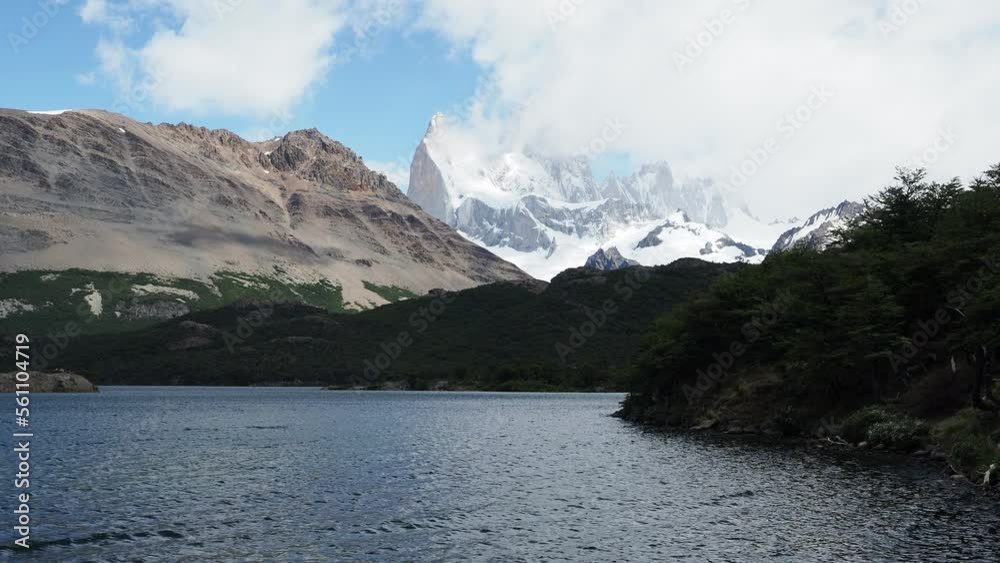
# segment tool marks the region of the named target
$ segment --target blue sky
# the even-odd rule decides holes
[[[432,31],[401,33],[395,31],[375,34],[361,54],[349,56],[346,61],[331,65],[324,78],[309,87],[309,92],[288,112],[293,118],[286,124],[279,121],[277,127],[290,130],[314,127],[358,152],[368,160],[390,162],[411,158],[433,113],[457,107],[474,94],[484,72],[465,52],[456,49]],[[4,40],[0,54],[0,107],[35,110],[100,108],[113,108],[120,95],[111,79],[95,72],[93,83],[83,83],[79,77],[90,75],[99,64],[94,46],[109,33],[103,27],[85,24],[78,13],[84,2],[74,0],[60,7],[53,17],[41,17],[39,4],[31,1],[0,2],[0,18]],[[270,129],[275,120],[269,115],[230,115],[217,111],[174,110],[149,104],[135,104],[129,116],[141,121],[162,122],[184,121],[212,128],[226,128],[250,138],[262,129]],[[353,35],[346,33],[334,40],[334,53],[353,48],[356,43]],[[9,38],[10,33],[27,38],[32,32],[23,19],[48,22],[27,42]],[[138,45],[149,38],[149,28],[126,37],[128,44]]]
[[[959,139],[929,163],[931,178],[971,177],[999,159],[993,143],[1000,119],[995,101],[1000,95],[1000,5],[994,0],[938,2],[907,0],[704,0],[631,0],[627,2],[558,0],[206,0],[21,0],[0,2],[0,106],[27,109],[99,108],[122,111],[142,121],[180,121],[229,129],[248,138],[313,126],[359,152],[371,166],[401,179],[433,113],[443,111],[491,152],[532,148],[558,155],[575,154],[606,134],[610,121],[627,126],[595,154],[594,175],[627,174],[642,162],[668,161],[678,179],[729,182],[738,168],[755,170],[739,188],[752,210],[766,218],[811,214],[818,208],[866,196],[891,181],[896,166],[920,161],[943,137]],[[780,147],[762,166],[749,161],[763,145]],[[794,135],[786,136],[781,125],[798,112]],[[829,103],[814,104],[815,91],[830,91]],[[475,95],[483,82],[494,86],[486,96]],[[477,111],[464,111],[469,99],[478,100]],[[144,93],[141,103],[132,103],[136,89]]]
[[[0,50],[0,82],[8,86],[0,90],[0,107],[35,110],[96,108],[122,111],[134,119],[159,123],[184,121],[212,128],[226,128],[253,140],[265,131],[280,135],[290,130],[314,127],[358,152],[369,161],[403,173],[434,112],[461,113],[490,74],[472,59],[471,51],[455,44],[435,29],[413,25],[417,17],[409,6],[386,26],[378,25],[360,41],[358,32],[348,25],[337,33],[328,49],[336,58],[319,79],[314,81],[286,112],[228,112],[215,108],[174,108],[151,101],[120,106],[122,90],[114,75],[100,72],[101,58],[96,49],[100,41],[115,41],[129,49],[141,49],[161,27],[183,29],[184,19],[165,9],[110,12],[111,1],[77,0],[0,2],[0,20],[5,41]],[[628,172],[628,156],[610,153],[595,160],[595,172],[599,175]],[[105,21],[85,20],[82,10],[89,3],[104,5]],[[124,33],[110,21],[118,12],[132,21]],[[220,0],[241,7],[238,0]]]

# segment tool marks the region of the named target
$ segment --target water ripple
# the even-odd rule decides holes
[[[1000,522],[995,501],[946,478],[933,467],[897,459],[844,457],[818,448],[644,432],[607,416],[621,396],[326,392],[295,389],[111,388],[95,396],[41,396],[34,403],[36,441],[32,453],[32,553],[18,561],[689,561],[997,561]],[[11,548],[0,549],[0,560],[14,559]],[[6,474],[13,474],[10,456],[2,456]],[[5,545],[13,539],[5,525]]]

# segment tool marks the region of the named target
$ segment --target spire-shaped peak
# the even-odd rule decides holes
[[[613,271],[640,265],[637,261],[625,258],[614,245],[606,251],[602,248],[588,258],[585,264],[586,268],[594,269],[604,271]]]
[[[436,112],[431,118],[426,133],[428,136],[442,130],[446,127],[448,119],[445,114],[441,112]]]

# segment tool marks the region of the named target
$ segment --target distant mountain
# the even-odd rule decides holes
[[[791,229],[782,234],[772,248],[772,252],[783,251],[801,245],[817,250],[823,250],[831,243],[833,233],[836,229],[844,227],[852,219],[858,216],[864,208],[863,204],[849,201],[845,201],[837,206],[821,210],[807,219],[802,224]]]
[[[593,255],[589,257],[585,265],[586,268],[603,271],[613,271],[640,265],[637,261],[624,258],[620,253],[616,247],[610,247],[607,251],[600,249]]]
[[[644,165],[628,177],[609,176],[602,184],[595,181],[587,158],[546,156],[532,150],[499,152],[479,147],[474,137],[448,125],[446,117],[436,114],[415,153],[411,168],[408,196],[430,214],[447,223],[472,240],[541,279],[549,279],[565,269],[579,266],[600,249],[615,245],[624,257],[649,265],[666,264],[680,257],[697,257],[714,261],[758,261],[787,225],[765,225],[750,214],[735,195],[706,180],[676,181],[669,165],[663,162]],[[667,229],[685,231],[676,237],[664,236],[655,244],[640,247],[637,243]]]
[[[629,246],[634,249],[630,254],[644,263],[655,263],[668,262],[687,256],[696,256],[721,262],[758,262],[767,254],[766,250],[735,241],[723,232],[712,229],[703,224],[690,221],[685,213],[678,213],[659,222],[650,230],[639,229],[646,234],[634,244],[629,240]]]
[[[200,308],[193,303],[211,300],[215,306],[241,296],[267,296],[276,286],[289,295],[332,310],[366,308],[391,301],[393,295],[421,295],[434,288],[461,289],[496,281],[529,279],[525,273],[463,237],[407,199],[386,177],[367,168],[359,155],[311,128],[266,141],[252,143],[230,132],[187,125],[139,123],[121,115],[93,110],[38,114],[0,108],[0,273],[0,310],[8,319],[58,305],[71,308],[86,297],[93,315],[125,317],[147,313],[170,317]],[[59,274],[73,269],[146,276],[130,279],[123,291],[137,305],[118,308],[98,307],[105,278],[72,276],[77,287],[61,287],[59,296],[45,294],[46,288],[60,286]],[[40,271],[31,280],[20,274],[26,271]],[[150,300],[164,304],[156,314]]]
[[[684,212],[689,220],[715,228],[723,228],[728,225],[730,216],[736,207],[733,195],[725,193],[720,189],[706,180],[695,180],[685,184],[681,184],[675,181],[671,168],[667,163],[662,161],[641,166],[638,171],[626,178],[618,178],[612,175],[605,181],[602,191],[604,197],[622,200],[641,208],[648,209],[651,214],[663,217],[679,210]]]

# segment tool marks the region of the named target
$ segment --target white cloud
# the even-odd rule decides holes
[[[86,23],[97,23],[102,22],[107,16],[108,11],[107,0],[86,0],[80,11],[81,19]]]
[[[338,12],[343,3],[338,0],[285,0],[278,6],[266,0],[133,0],[112,4],[103,0],[89,0],[80,12],[84,21],[105,25],[116,34],[111,38],[102,40],[97,49],[102,71],[113,80],[132,106],[146,100],[163,109],[259,115],[284,114],[305,96],[313,85],[322,80],[333,61],[331,50],[335,34],[345,25],[345,18]],[[155,30],[137,46],[129,45],[111,16],[153,20]],[[137,89],[143,100],[137,100]]]
[[[96,80],[96,72],[87,72],[85,73],[76,74],[75,79],[78,84],[85,86],[91,86],[95,84]]]
[[[396,161],[365,161],[367,167],[375,171],[382,173],[404,193],[408,191],[409,174],[410,172],[408,159],[402,158]]]
[[[753,210],[764,216],[802,214],[844,198],[860,198],[890,181],[895,166],[909,160],[933,144],[942,128],[952,127],[959,140],[931,166],[932,177],[970,176],[1000,158],[991,141],[1000,126],[1000,74],[995,71],[1000,55],[1000,7],[995,0],[842,0],[718,0],[699,2],[652,0],[605,2],[594,0],[426,0],[419,25],[435,31],[471,55],[490,74],[496,90],[468,119],[469,126],[509,145],[533,144],[572,153],[599,135],[607,119],[621,119],[629,127],[610,150],[628,154],[635,162],[665,158],[683,175],[708,176],[723,182],[751,151],[773,137],[781,141],[779,149],[744,188]],[[807,101],[813,87],[826,87],[834,96],[789,139],[777,130],[781,119]],[[691,62],[678,69],[677,54],[687,55]],[[700,37],[703,47],[687,50]]]
[[[400,28],[407,16],[410,6],[407,0],[353,0],[349,11],[346,12],[347,24],[351,29],[351,35],[335,48],[338,64],[357,55],[365,55],[391,32]]]
[[[109,4],[108,0],[86,0],[80,9],[79,13],[81,18],[84,23],[102,25],[110,28],[118,32],[124,32],[133,28],[134,22],[129,16],[128,4]]]

